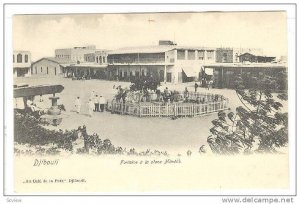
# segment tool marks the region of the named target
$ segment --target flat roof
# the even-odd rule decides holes
[[[176,49],[192,50],[215,50],[217,49],[213,47],[209,47],[197,46],[176,46]]]
[[[161,53],[175,49],[175,46],[170,45],[164,46],[165,45],[162,45],[158,46],[153,46],[135,47],[129,47],[117,49],[118,50],[109,51],[108,54],[129,54],[146,53]]]
[[[286,68],[287,70],[287,64],[285,63],[212,63],[214,64],[210,64],[204,65],[204,67],[211,68],[225,67],[226,68]]]
[[[22,53],[32,54],[30,53],[32,52],[25,50],[15,50],[14,49],[13,54]]]
[[[191,46],[187,46],[169,45],[158,45],[154,46],[148,46],[134,47],[130,47],[122,48],[108,52],[109,55],[116,54],[128,54],[147,53],[163,53],[172,50],[176,49],[192,50],[216,50],[216,48],[209,47]]]

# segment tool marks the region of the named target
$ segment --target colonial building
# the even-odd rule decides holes
[[[105,79],[107,78],[107,71],[106,69],[108,64],[107,63],[107,55],[108,55],[106,50],[95,50],[92,52],[84,54],[84,60],[83,62],[71,63],[66,67],[66,70],[67,76],[84,76],[88,78],[92,78]]]
[[[108,51],[106,50],[97,50],[93,53],[89,53],[84,55],[84,63],[88,62],[89,63],[93,63],[103,65],[107,65],[107,61]]]
[[[216,49],[203,47],[188,47],[178,46],[173,43],[160,42],[158,46],[134,47],[120,49],[112,51],[108,53],[108,77],[111,79],[126,80],[128,81],[135,77],[150,76],[162,82],[180,83],[181,82],[191,81],[198,78],[200,73],[201,68],[203,65],[215,62],[215,53]]]
[[[95,45],[91,45],[89,46],[81,47],[77,47],[61,49],[56,49],[55,52],[55,58],[64,60],[65,61],[73,61],[78,62],[80,63],[85,61],[85,59],[84,55],[90,53],[95,53],[96,49],[96,47]]]
[[[207,81],[214,81],[215,87],[222,88],[227,87],[229,88],[233,86],[233,77],[238,74],[244,71],[254,73],[263,71],[276,70],[274,73],[278,71],[286,70],[285,64],[269,63],[276,58],[270,57],[266,57],[262,55],[262,50],[258,49],[242,48],[216,48],[202,47],[180,46],[173,42],[168,40],[161,40],[157,46],[129,47],[110,51],[106,50],[100,50],[93,46],[68,48],[55,50],[55,58],[43,58],[33,63],[30,74],[35,75],[63,76],[77,78],[90,78],[116,80],[131,81],[136,78],[147,77],[151,77],[161,82],[178,83],[187,82],[196,80]],[[18,63],[23,62],[23,58],[19,54]],[[24,61],[28,62],[29,58],[24,56]],[[14,60],[18,58],[14,55]]]
[[[213,83],[214,87],[219,88],[236,88],[235,83],[235,77],[243,73],[247,73],[252,75],[257,76],[262,73],[264,73],[270,76],[278,77],[279,72],[287,72],[287,66],[286,64],[264,63],[252,63],[248,64],[242,63],[216,63],[214,64],[206,65],[203,67],[205,73],[210,73],[209,80],[213,80]],[[247,87],[251,87],[251,81],[244,81],[247,85]],[[278,82],[279,81],[283,79],[278,78]]]
[[[31,58],[31,53],[28,51],[14,51],[13,54],[13,76],[16,77],[25,77],[30,76]]]
[[[96,46],[88,46],[86,47],[78,47],[62,49],[55,49],[55,57],[43,58],[33,63],[31,70],[32,75],[55,76],[76,77],[97,78],[106,78],[107,58],[107,50],[96,50]]]
[[[108,50],[96,50],[95,55],[95,63],[97,64],[104,65],[108,65],[107,59],[108,55]]]
[[[248,53],[246,53],[239,55],[239,61],[242,62],[261,63],[266,63],[275,61],[276,57],[264,56],[255,55],[247,52]]]
[[[241,62],[241,60],[240,56],[246,53],[254,53],[257,55],[262,55],[262,51],[261,49],[253,48],[217,48],[216,51],[216,62],[219,63],[232,63]]]
[[[32,62],[31,71],[31,75],[48,76],[63,76],[63,75],[65,72],[65,68],[69,65],[70,61],[64,61],[64,59],[60,58],[61,59],[54,58],[48,57],[50,58],[43,58],[33,63]]]

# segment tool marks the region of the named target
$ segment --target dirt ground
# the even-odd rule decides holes
[[[88,107],[87,103],[92,91],[94,91],[100,95],[104,96],[107,100],[111,100],[116,92],[113,88],[114,85],[120,85],[123,87],[129,87],[129,82],[121,82],[98,80],[75,81],[65,78],[49,78],[45,77],[35,78],[16,78],[14,84],[25,83],[30,85],[53,84],[60,84],[65,87],[62,93],[56,95],[60,97],[58,104],[64,104],[66,108],[65,117],[60,125],[56,127],[48,127],[58,129],[72,129],[83,125],[87,126],[88,133],[97,133],[103,139],[109,138],[114,145],[129,148],[133,147],[137,150],[146,150],[146,149],[166,151],[177,154],[185,154],[188,149],[193,152],[197,152],[200,146],[207,144],[206,139],[210,134],[209,130],[212,126],[211,121],[217,118],[217,113],[205,116],[192,118],[182,118],[175,120],[168,118],[140,118],[131,116],[112,114],[110,112],[98,113],[94,113],[93,117],[88,117]],[[208,92],[221,94],[229,99],[229,107],[233,110],[241,104],[234,90],[222,89],[212,89],[208,90],[203,88],[198,88],[198,92]],[[194,83],[187,83],[178,85],[164,84],[162,88],[167,85],[169,89],[183,90],[187,86],[189,91],[194,91]],[[80,115],[74,112],[74,101],[78,95],[81,99],[82,107]],[[46,106],[50,106],[49,96],[43,96]]]

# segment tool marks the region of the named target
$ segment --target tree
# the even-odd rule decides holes
[[[160,85],[160,82],[151,76],[147,76],[143,77],[137,78],[131,81],[132,85],[131,83],[130,90],[133,91],[146,90],[148,89],[156,91],[158,86]]]
[[[283,105],[278,101],[287,100],[287,89],[282,80],[287,81],[287,76],[285,72],[281,72],[276,76],[272,76],[261,73],[256,76],[248,73],[238,76],[236,80],[236,93],[243,106],[236,107],[236,112],[230,112],[226,115],[224,111],[218,112],[218,118],[212,121],[213,126],[210,130],[211,134],[207,140],[212,151],[219,154],[236,154],[242,152],[250,152],[254,151],[263,152],[276,152],[276,149],[287,145],[288,141],[288,113],[280,111]],[[286,88],[280,93],[275,93],[274,91],[282,87]],[[251,88],[247,88],[250,86],[245,86],[247,78],[247,82],[251,81]]]

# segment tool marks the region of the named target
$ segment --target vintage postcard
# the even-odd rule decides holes
[[[257,194],[267,192],[288,191],[291,187],[291,156],[295,135],[290,135],[289,105],[290,94],[288,84],[289,75],[295,68],[289,67],[288,36],[288,13],[283,10],[264,11],[214,11],[141,12],[29,14],[16,14],[12,16],[12,39],[13,47],[10,70],[13,81],[13,97],[5,99],[14,105],[9,112],[13,114],[13,175],[13,192],[17,195],[93,194],[100,195],[202,195],[209,194],[214,195],[251,190]]]

